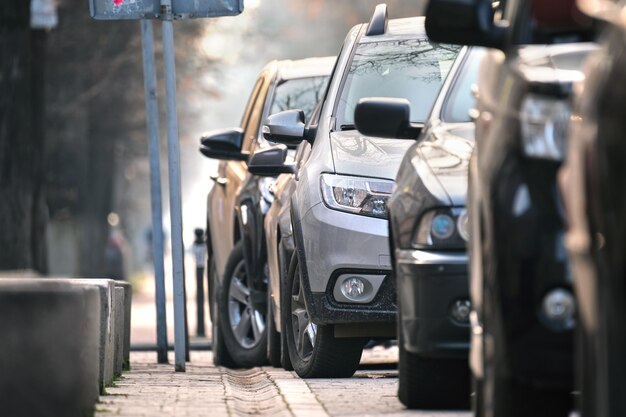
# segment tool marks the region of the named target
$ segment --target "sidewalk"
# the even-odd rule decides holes
[[[193,351],[185,373],[174,373],[174,354],[169,351],[169,364],[157,364],[156,352],[131,352],[131,371],[123,374],[100,400],[96,407],[95,417],[145,417],[172,416],[176,417],[225,416],[291,416],[295,417],[332,416],[356,416],[361,417],[376,416],[469,417],[469,412],[423,412],[406,410],[397,399],[397,346],[386,349],[380,346],[365,351],[361,363],[367,365],[351,378],[341,379],[301,379],[294,373],[271,367],[235,370],[213,366],[211,351]],[[131,344],[154,344],[156,337],[155,324],[154,283],[149,279],[134,287]],[[190,336],[195,335],[195,278],[187,276],[187,289]],[[166,277],[169,344],[173,343],[173,323],[171,317],[171,278]],[[207,335],[210,339],[210,323],[207,316]]]
[[[212,366],[211,352],[192,352],[186,373],[174,373],[171,365],[156,365],[156,354],[148,353],[132,353],[132,370],[116,382],[116,387],[107,389],[108,395],[101,397],[101,402],[97,406],[96,416],[190,416],[222,416],[245,415],[290,416],[322,416],[327,415],[323,408],[309,389],[305,382],[295,377],[292,373],[272,368],[257,368],[250,370],[231,370]]]
[[[135,352],[131,354],[132,369],[116,382],[116,386],[107,390],[108,395],[102,396],[96,408],[96,417],[109,417],[172,416],[176,417],[225,416],[291,416],[295,417],[332,416],[343,417],[398,416],[445,417],[470,417],[470,412],[444,411],[411,411],[404,409],[397,398],[397,371],[393,369],[371,369],[359,370],[352,378],[338,379],[299,379],[295,373],[269,367],[255,368],[247,370],[233,370],[212,366],[211,351],[193,351],[185,373],[174,373],[172,365],[157,365],[155,353]],[[383,349],[375,348],[373,353],[366,353],[372,358],[388,355]],[[174,359],[170,353],[170,363]]]

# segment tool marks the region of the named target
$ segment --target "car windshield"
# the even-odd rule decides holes
[[[475,98],[472,92],[472,85],[476,84],[481,59],[484,55],[484,50],[480,50],[474,49],[466,61],[445,102],[442,114],[442,120],[451,123],[471,122],[469,114],[470,110],[475,104]]]
[[[317,77],[311,77],[286,80],[279,84],[276,88],[269,114],[272,114],[287,110],[298,109],[302,109],[305,114],[305,120],[309,120],[315,106],[323,94],[328,80],[328,76],[319,76]]]
[[[364,97],[394,97],[407,99],[411,105],[411,122],[423,122],[429,114],[439,91],[460,49],[460,46],[438,44],[425,39],[407,39],[364,43],[358,45],[336,109],[337,126],[341,129],[354,129],[354,111],[358,100]]]

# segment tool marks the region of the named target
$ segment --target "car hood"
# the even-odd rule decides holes
[[[403,157],[410,146],[414,144],[414,140],[377,138],[362,135],[356,130],[349,131],[331,132],[330,137],[335,172],[339,174],[373,177],[394,180]]]
[[[425,186],[436,197],[443,201],[446,195],[448,202],[454,206],[464,206],[466,201],[468,178],[468,172],[469,160],[474,147],[474,123],[441,123],[432,128],[430,135],[419,143],[414,150],[414,155],[411,160]]]

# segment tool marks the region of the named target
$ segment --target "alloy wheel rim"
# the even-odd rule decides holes
[[[293,334],[296,350],[300,358],[306,361],[312,356],[314,348],[317,331],[317,325],[310,321],[304,302],[303,288],[300,282],[300,277],[298,271],[294,278],[294,284],[292,290],[291,315]]]
[[[241,346],[248,349],[255,347],[261,340],[265,327],[265,314],[255,308],[252,302],[250,288],[248,288],[245,269],[245,264],[242,260],[237,266],[230,282],[228,293],[228,301],[229,321],[234,337]]]

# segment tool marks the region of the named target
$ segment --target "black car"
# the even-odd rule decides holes
[[[624,3],[603,0],[579,2],[583,11],[606,25],[599,50],[591,56],[585,66],[585,79],[577,86],[573,120],[568,147],[567,163],[562,176],[561,188],[567,212],[568,228],[566,243],[572,264],[579,316],[578,359],[576,369],[580,383],[580,410],[582,416],[607,417],[626,416],[626,397],[623,392],[626,381],[626,335],[624,331],[626,318],[626,196],[624,185],[626,181],[626,120],[624,113],[626,102],[626,23],[620,17],[626,14]]]
[[[275,333],[272,317],[267,317],[267,291],[268,275],[266,265],[265,239],[263,233],[263,218],[273,198],[268,189],[275,179],[249,175],[247,165],[251,153],[271,146],[262,136],[261,123],[270,113],[292,109],[295,105],[309,115],[326,87],[335,57],[273,61],[262,70],[256,82],[243,116],[241,128],[223,129],[210,132],[201,138],[201,153],[208,157],[222,160],[213,179],[215,183],[207,198],[207,238],[210,310],[212,323],[213,355],[215,364],[234,367],[249,367],[263,364],[266,359],[268,341]],[[272,359],[272,365],[280,365]]]
[[[585,57],[596,47],[592,44],[582,42],[593,38],[593,30],[578,19],[573,1],[560,2],[557,9],[552,2],[511,0],[494,4],[490,1],[430,0],[427,11],[427,32],[435,41],[489,46],[478,77],[476,120],[476,143],[469,167],[468,207],[470,230],[469,252],[470,256],[471,340],[470,365],[476,386],[474,406],[477,416],[568,416],[573,407],[573,345],[576,310],[572,281],[563,240],[565,232],[556,184],[571,114],[570,104],[572,84],[582,78],[581,65]]]
[[[466,202],[468,164],[474,145],[474,126],[468,114],[474,102],[471,88],[475,81],[484,49],[463,49],[452,67],[417,141],[406,153],[396,179],[396,186],[389,202],[390,224],[390,251],[394,256],[394,271],[398,301],[399,380],[399,400],[409,408],[467,407],[470,393],[468,360],[469,344],[469,318],[470,308],[467,266],[466,242],[468,237]],[[393,137],[399,131],[397,123],[409,125],[403,114],[410,114],[410,109],[397,100],[364,99],[358,105],[355,114],[357,129],[367,135],[387,127],[387,136]],[[397,117],[390,117],[390,112],[398,112]]]

